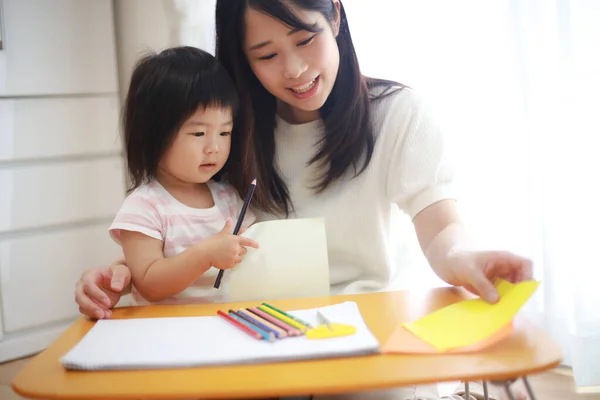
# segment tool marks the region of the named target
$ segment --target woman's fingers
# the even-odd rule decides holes
[[[94,301],[85,293],[83,283],[78,283],[76,290],[76,301],[79,305],[79,309],[80,313],[89,317],[90,318],[103,318],[105,313],[98,303]]]
[[[111,307],[110,300],[107,294],[100,288],[96,282],[91,281],[83,281],[83,290],[84,294],[92,300],[108,309]]]
[[[469,278],[470,284],[472,288],[476,291],[478,295],[486,301],[490,303],[494,303],[498,301],[499,295],[494,285],[483,272],[480,268],[473,268]]]
[[[117,264],[110,267],[112,274],[110,284],[110,289],[116,292],[120,292],[126,287],[130,284],[131,278],[131,272],[128,267],[122,264]]]

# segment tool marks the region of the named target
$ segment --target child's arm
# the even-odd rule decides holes
[[[174,257],[165,258],[163,254],[163,242],[138,232],[121,230],[121,244],[123,248],[127,264],[131,271],[133,284],[140,293],[146,300],[154,302],[163,300],[179,293],[185,289],[212,266],[221,269],[229,269],[236,265],[247,251],[245,246],[258,248],[258,243],[246,237],[231,234],[233,222],[229,218],[222,231],[192,246]]]

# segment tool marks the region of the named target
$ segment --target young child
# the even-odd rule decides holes
[[[130,192],[109,229],[110,236],[122,246],[127,264],[132,272],[132,299],[134,305],[153,303],[173,304],[178,303],[223,301],[223,289],[212,288],[219,269],[230,269],[240,262],[249,247],[259,247],[255,241],[231,233],[243,204],[241,197],[230,185],[218,181],[219,172],[227,162],[230,150],[232,125],[238,106],[238,95],[229,75],[212,55],[193,47],[176,47],[142,57],[135,66],[124,108],[123,125],[128,169],[132,185]],[[249,226],[255,218],[252,212],[247,210],[242,228]]]

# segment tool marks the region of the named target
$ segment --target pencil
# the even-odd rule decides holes
[[[242,309],[236,311],[237,315],[238,315],[247,321],[257,326],[263,330],[273,335],[275,338],[279,339],[281,338],[280,331],[282,330],[277,330],[272,328],[264,323],[263,320],[256,317],[246,311]]]
[[[245,325],[232,318],[221,310],[217,310],[217,314],[236,327],[244,332],[257,339],[261,341],[262,337],[258,332],[249,328]]]
[[[288,336],[288,332],[287,330],[282,328],[271,322],[267,319],[265,317],[261,316],[255,312],[254,312],[249,308],[244,309],[246,310],[242,310],[250,316],[256,319],[260,322],[264,324],[272,329],[277,332],[278,332],[281,338],[284,338]],[[292,329],[291,326],[290,329]]]
[[[294,316],[271,305],[267,303],[263,302],[262,305],[271,309],[303,325],[308,328],[312,328],[312,326],[308,323],[304,321],[299,318]]]
[[[298,329],[303,333],[307,331],[307,326],[300,323],[274,310],[263,305],[261,305],[257,308],[267,313],[289,325]]]
[[[254,307],[247,309],[252,313],[266,320],[282,329],[287,332],[288,336],[301,336],[302,332],[294,327],[286,324],[280,320],[268,314],[263,311]]]
[[[236,235],[238,234],[240,229],[248,207],[251,201],[257,182],[255,177],[250,185],[239,216],[236,224],[234,228],[233,234]],[[220,270],[213,286],[215,288],[219,288],[221,283],[222,278],[225,270]]]
[[[245,325],[250,329],[254,330],[256,332],[265,340],[269,341],[273,341],[275,337],[271,334],[263,330],[257,326],[247,321],[240,316],[234,311],[233,310],[229,310],[229,316],[239,322]]]

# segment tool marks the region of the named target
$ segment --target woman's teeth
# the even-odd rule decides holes
[[[291,88],[289,89],[296,93],[304,93],[310,90],[314,86],[316,79],[316,78],[302,86],[293,88]]]

